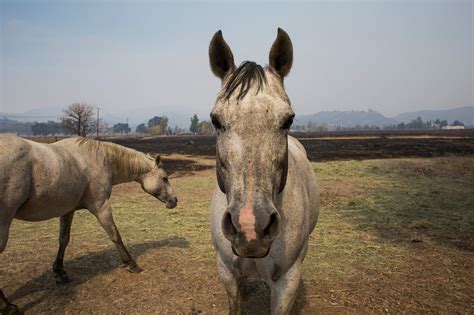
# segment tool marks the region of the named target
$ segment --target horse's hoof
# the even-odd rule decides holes
[[[63,272],[65,273],[60,274],[56,274],[55,276],[56,284],[58,284],[63,285],[68,283],[72,281],[70,279],[67,274],[67,273]]]
[[[6,308],[5,309],[0,311],[0,315],[21,315],[23,314],[17,306],[13,304],[8,304]]]
[[[139,273],[143,271],[143,269],[138,266],[135,262],[133,262],[125,266],[126,270],[132,273]]]

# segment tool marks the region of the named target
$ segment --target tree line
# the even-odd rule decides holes
[[[50,135],[76,135],[84,137],[93,134],[113,133],[116,134],[128,134],[132,131],[128,123],[118,123],[109,128],[108,124],[102,119],[98,117],[98,111],[96,114],[96,108],[92,105],[85,103],[74,103],[65,108],[59,122],[51,121],[45,122],[36,122],[31,125],[31,132],[35,135],[39,135],[43,136]],[[135,132],[143,134],[149,134],[153,136],[162,135],[176,135],[188,132],[176,126],[172,129],[169,125],[169,119],[165,116],[154,116],[146,123],[142,123],[137,126]],[[209,135],[213,133],[214,129],[212,125],[209,121],[200,121],[195,113],[190,119],[189,131],[194,134]]]
[[[143,123],[137,126],[136,133],[142,133],[154,135],[176,135],[188,132],[176,126],[172,130],[168,125],[168,118],[165,116],[156,116],[149,120],[147,124]],[[212,124],[208,121],[199,121],[198,115],[194,114],[190,119],[190,124],[189,131],[194,134],[207,135],[211,135],[214,131]]]
[[[424,121],[418,116],[417,118],[407,123],[401,122],[397,124],[383,126],[383,130],[422,130],[426,129],[430,130],[439,129],[449,125],[448,120],[440,120],[440,119]],[[458,120],[454,120],[451,126],[465,126],[462,122]]]
[[[104,120],[96,117],[94,106],[86,103],[74,103],[65,108],[59,122],[49,121],[45,123],[37,122],[32,125],[31,128],[33,135],[55,135],[59,134],[68,135],[76,135],[84,137],[93,133],[97,133],[98,131],[107,129],[108,127]]]
[[[106,122],[102,119],[97,117],[95,107],[86,103],[74,103],[65,108],[59,122],[51,121],[41,123],[37,122],[31,125],[31,132],[35,135],[78,135],[84,137],[93,134],[105,133],[126,134],[130,133],[131,129],[128,123],[118,123],[109,128]],[[419,116],[417,118],[407,123],[401,122],[397,124],[385,125],[381,127],[376,125],[358,125],[350,127],[338,126],[334,128],[337,131],[344,131],[359,130],[366,131],[389,130],[407,130],[438,129],[449,125],[447,120],[440,120],[440,119],[424,121]],[[136,133],[149,134],[153,136],[162,135],[176,135],[188,132],[176,126],[172,129],[169,125],[169,119],[165,116],[154,116],[145,123],[139,124],[136,128]],[[214,133],[214,129],[211,123],[206,120],[200,121],[198,116],[195,113],[190,119],[189,133],[203,135],[210,135]],[[329,127],[327,123],[309,122],[305,125],[296,125],[292,127],[292,131],[313,132],[329,131]],[[450,125],[455,126],[465,126],[460,120],[456,120]]]
[[[389,130],[429,130],[440,129],[444,127],[449,125],[448,120],[440,120],[440,119],[424,121],[419,116],[417,118],[407,123],[401,122],[397,124],[386,125],[382,126],[374,125],[367,125],[369,124],[362,125],[358,124],[354,126],[349,127],[345,126],[335,126],[333,129],[336,131],[366,131]],[[292,127],[292,131],[313,132],[317,132],[328,131],[329,127],[327,123],[320,123],[311,121],[304,125],[297,125]],[[462,122],[458,120],[454,120],[451,126],[465,126]]]

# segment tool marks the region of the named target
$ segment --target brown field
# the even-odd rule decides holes
[[[304,265],[304,274],[294,311],[301,314],[324,313],[472,313],[474,309],[474,195],[474,141],[471,132],[466,137],[455,134],[429,136],[410,139],[408,134],[391,139],[386,136],[373,138],[329,140],[302,140],[313,162],[321,189],[321,206],[319,222],[310,239],[310,245]],[[115,186],[112,198],[115,218],[125,243],[144,271],[139,274],[131,274],[120,268],[115,248],[93,217],[85,211],[80,211],[73,222],[71,242],[66,252],[65,267],[73,282],[63,286],[56,285],[51,270],[57,247],[58,220],[35,223],[14,221],[7,250],[1,255],[0,277],[5,293],[27,313],[227,313],[226,297],[215,270],[215,253],[211,244],[208,223],[210,197],[215,183],[212,137],[196,137],[190,136],[143,139],[113,139],[113,141],[149,152],[165,153],[164,160],[171,173],[171,181],[180,201],[177,209],[169,210],[153,198],[142,192],[138,184],[132,183]],[[251,302],[260,314],[269,308],[269,292],[261,282],[251,285]],[[411,158],[423,155],[419,152],[436,158]],[[409,156],[403,158],[379,159],[393,156]],[[196,149],[200,155],[188,153]]]

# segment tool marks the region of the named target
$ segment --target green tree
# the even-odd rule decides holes
[[[149,131],[147,127],[146,127],[144,123],[140,124],[136,127],[136,132],[139,133],[148,133]]]
[[[113,133],[123,133],[128,134],[131,130],[131,129],[128,124],[129,123],[118,123],[113,126]]]
[[[168,118],[166,116],[162,116],[159,124],[161,133],[159,134],[165,134],[167,133],[168,125]]]
[[[197,115],[195,113],[192,118],[191,116],[191,124],[189,130],[193,133],[197,133],[199,130],[199,119]]]
[[[212,124],[208,121],[201,121],[198,126],[198,133],[202,135],[209,135],[213,133],[213,129]]]
[[[161,127],[159,125],[155,125],[153,126],[149,128],[148,127],[148,132],[149,130],[150,135],[155,136],[160,135],[162,134]]]
[[[406,129],[406,124],[403,122],[397,124],[397,128],[398,130],[402,130]]]
[[[154,136],[159,135],[163,135],[167,133],[168,129],[168,118],[165,116],[156,116],[149,121],[149,126],[148,130],[150,134]]]
[[[49,134],[48,129],[48,127],[46,123],[40,123],[36,122],[31,126],[31,130],[34,136],[35,135],[42,135],[44,136]]]
[[[150,128],[156,125],[159,125],[161,121],[161,117],[159,116],[155,116],[149,120],[148,123],[148,127]]]
[[[57,134],[61,134],[65,133],[63,129],[63,127],[61,123],[53,121],[47,121],[48,134],[55,136]]]
[[[31,127],[31,128],[33,135],[50,135],[54,136],[57,134],[62,134],[67,133],[63,130],[63,126],[62,123],[57,122],[53,121],[48,121],[45,123],[41,123],[35,122]]]

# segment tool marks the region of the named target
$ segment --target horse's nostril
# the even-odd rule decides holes
[[[223,232],[224,235],[228,240],[232,241],[235,237],[237,235],[237,231],[232,221],[232,217],[230,213],[228,211],[224,216],[222,224]]]
[[[271,214],[270,218],[269,223],[265,229],[264,230],[264,235],[266,235],[270,236],[271,239],[274,239],[278,233],[279,221],[278,214],[275,212]]]

